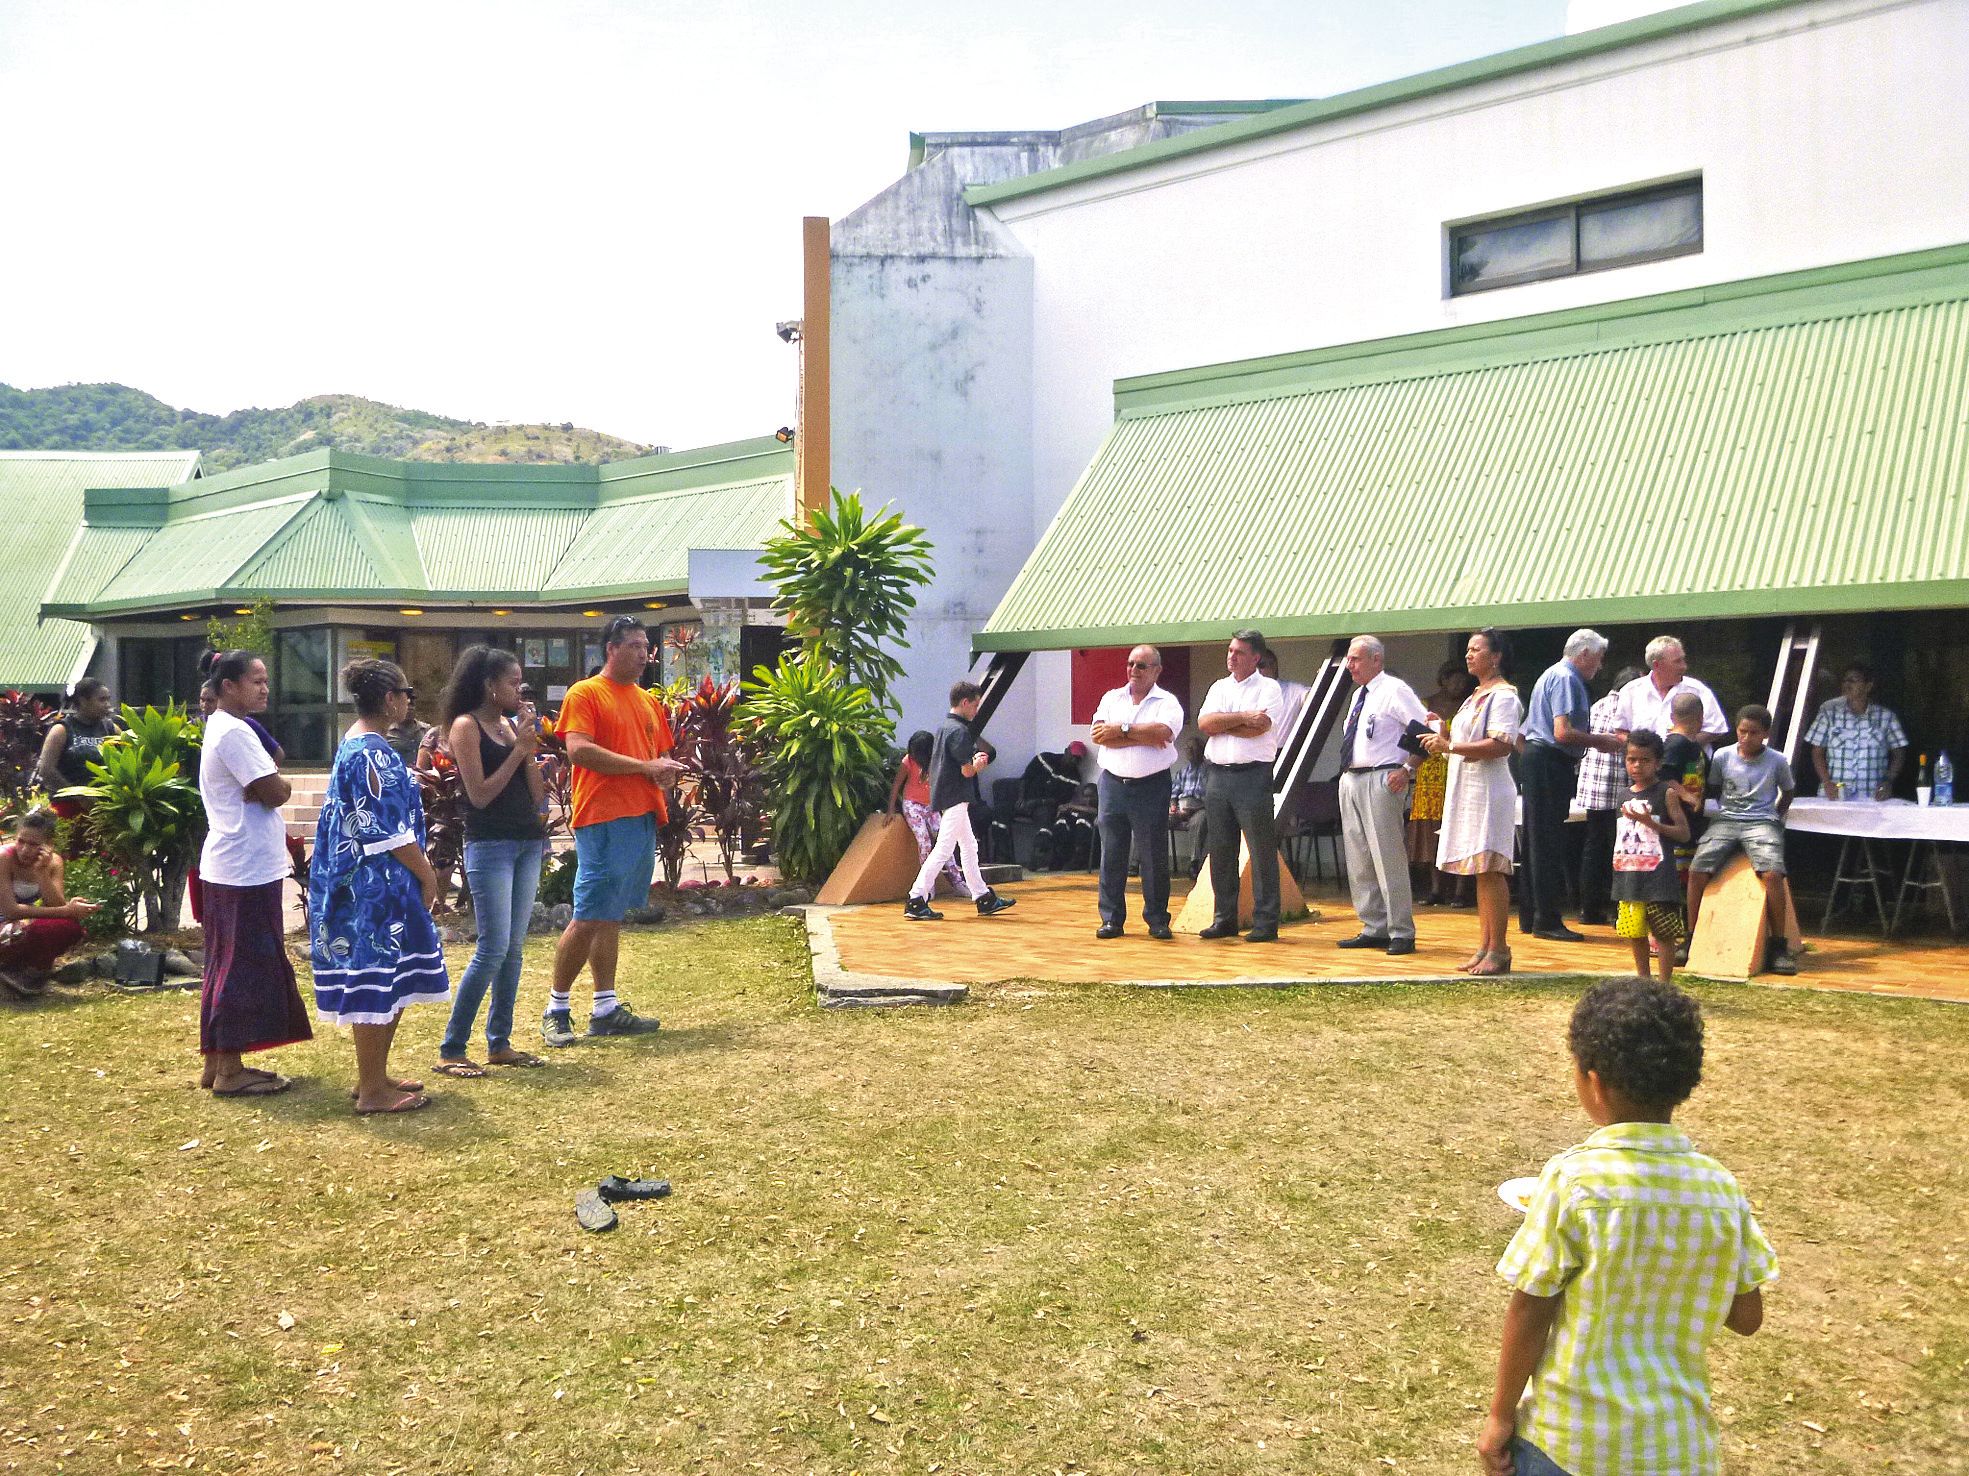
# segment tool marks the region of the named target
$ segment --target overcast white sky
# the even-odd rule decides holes
[[[1157,99],[1321,96],[1561,33],[1565,0],[1001,0],[985,5],[622,0],[253,0],[243,3],[5,0],[0,6],[0,138],[8,139],[0,259],[0,381],[20,387],[118,380],[183,407],[219,412],[341,391],[469,419],[567,420],[643,442],[687,446],[763,433],[791,418],[794,355],[773,336],[774,320],[798,315],[798,222],[803,214],[844,215],[903,171],[909,130],[1056,128]]]

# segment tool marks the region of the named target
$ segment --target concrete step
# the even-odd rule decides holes
[[[1015,864],[993,864],[981,866],[981,876],[987,885],[992,887],[1022,881],[1024,877],[1023,867]]]

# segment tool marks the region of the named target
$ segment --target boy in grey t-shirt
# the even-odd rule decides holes
[[[1783,817],[1794,798],[1796,786],[1787,759],[1767,746],[1771,717],[1766,707],[1753,704],[1739,710],[1736,744],[1718,751],[1710,762],[1707,791],[1718,799],[1720,811],[1705,833],[1691,860],[1688,888],[1689,933],[1694,936],[1708,879],[1741,849],[1764,885],[1772,949],[1771,972],[1795,975],[1797,963],[1782,940],[1786,937],[1786,904]]]

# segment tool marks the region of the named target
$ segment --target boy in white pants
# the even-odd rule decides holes
[[[975,684],[961,680],[950,689],[950,712],[936,736],[929,772],[930,809],[941,813],[939,834],[913,885],[905,905],[905,918],[914,921],[942,920],[942,914],[929,907],[938,875],[955,851],[980,915],[989,916],[1013,907],[1014,901],[1000,898],[984,884],[979,865],[978,846],[970,818],[971,806],[981,800],[977,777],[993,760],[989,745],[972,731],[981,693]]]

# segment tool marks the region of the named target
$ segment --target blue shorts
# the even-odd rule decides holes
[[[656,816],[650,813],[575,828],[577,871],[573,894],[574,918],[579,921],[621,922],[629,908],[646,905],[655,870]]]

